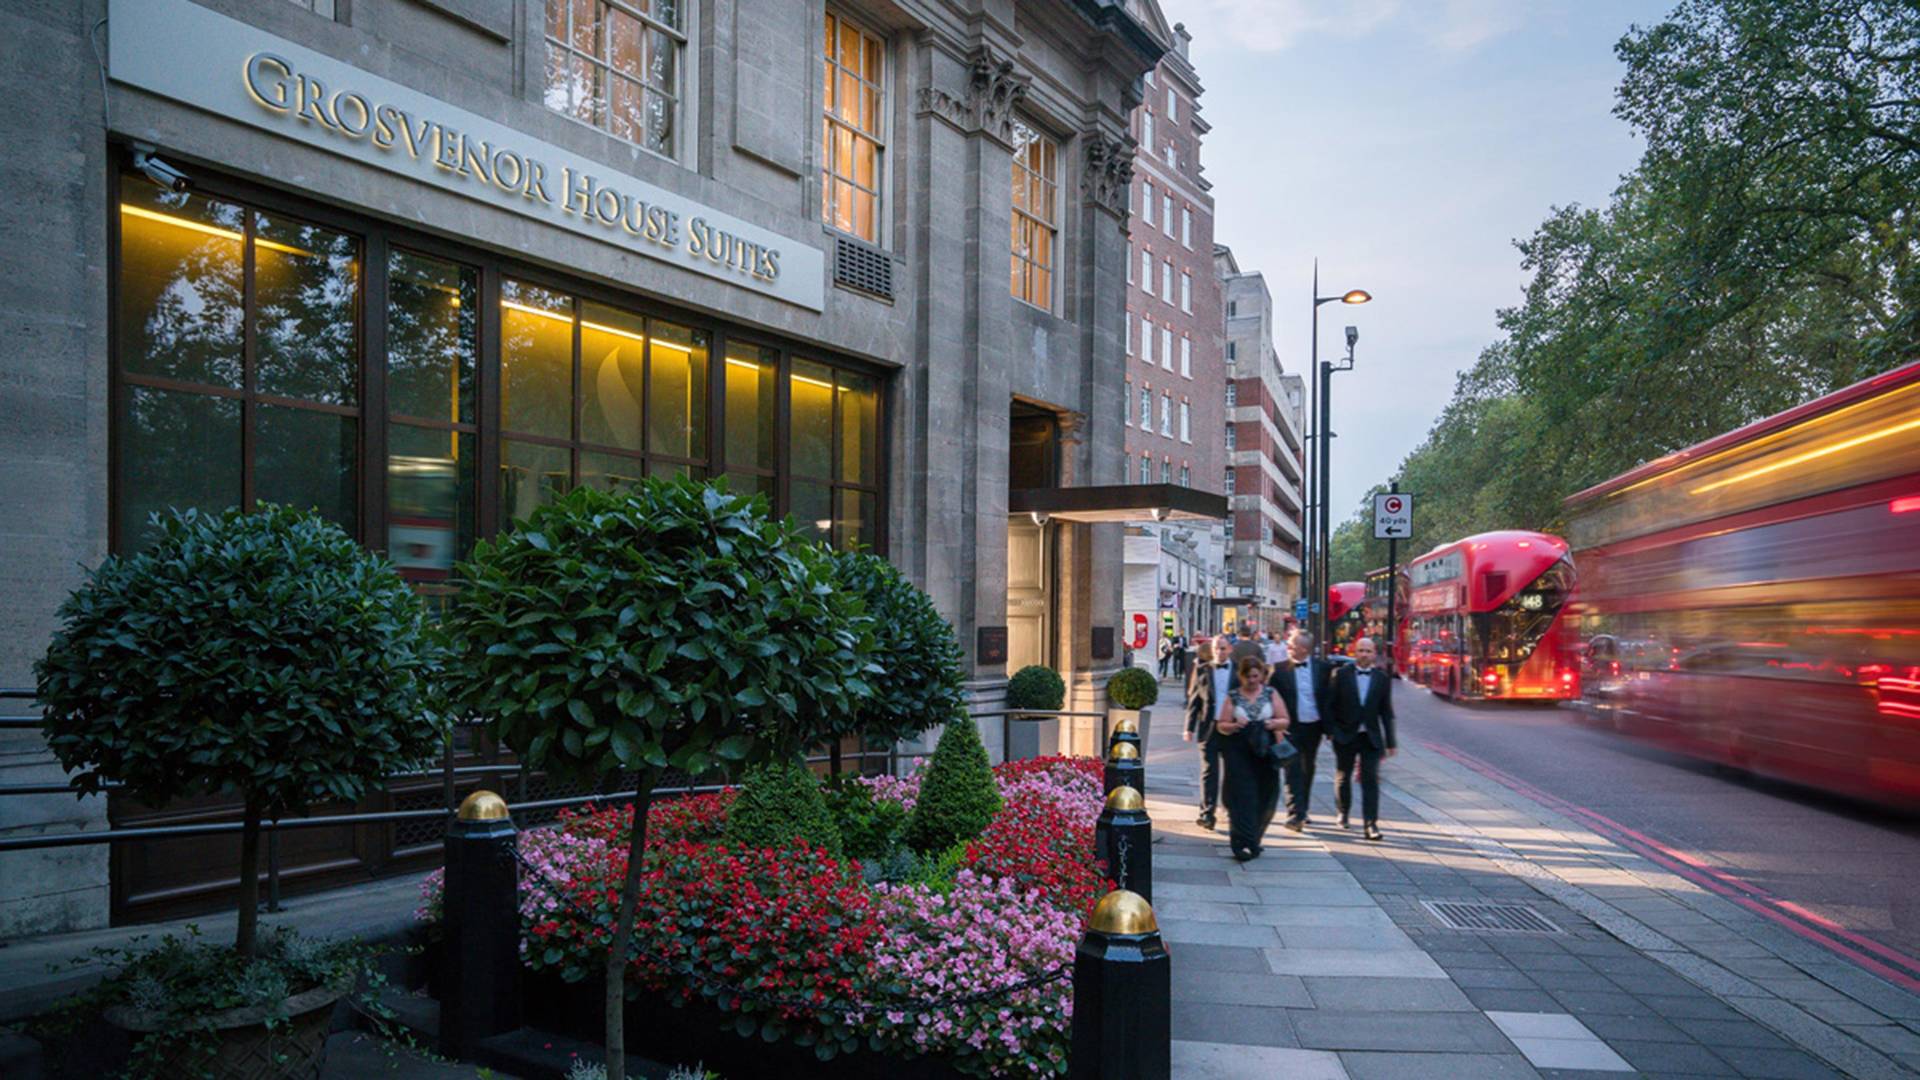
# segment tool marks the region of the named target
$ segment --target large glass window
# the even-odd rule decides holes
[[[878,387],[873,378],[799,358],[792,359],[789,377],[790,455],[789,505],[792,516],[834,546],[873,545],[878,537]]]
[[[1011,249],[1011,289],[1013,297],[1046,310],[1052,309],[1054,254],[1058,233],[1057,220],[1058,148],[1054,140],[1016,121],[1014,128],[1016,146],[1010,171],[1013,194]]]
[[[796,511],[836,544],[884,545],[879,523],[885,488],[879,379],[834,365],[579,289],[517,278],[515,268],[371,222],[352,232],[226,195],[231,188],[212,179],[192,193],[169,193],[135,176],[118,187],[111,520],[114,551],[136,551],[150,542],[149,515],[173,508],[223,509],[267,500],[315,509],[370,545],[384,546],[403,576],[428,593],[441,592],[474,543],[579,483],[613,487],[651,476],[726,476],[734,491],[764,494],[774,512]],[[725,337],[722,363],[712,364],[715,337]],[[383,403],[382,416],[365,417],[365,401]],[[384,298],[384,308],[362,313],[370,298]]]
[[[647,475],[706,475],[707,334],[676,323],[510,279],[501,284],[502,436],[500,504],[503,522],[518,517],[577,482],[612,488]]]
[[[116,545],[135,551],[151,540],[148,515],[172,507],[220,508],[264,499],[317,510],[356,536],[359,531],[359,313],[361,282],[359,243],[344,233],[194,193],[172,193],[135,178],[122,178],[119,207],[121,248],[117,306],[120,393],[117,405]]]
[[[670,158],[677,150],[685,28],[685,0],[546,0],[547,61],[545,95],[547,106]]]
[[[825,73],[822,160],[822,219],[833,227],[876,245],[880,238],[882,162],[884,150],[884,46],[881,40],[831,11],[825,15],[824,47]]]

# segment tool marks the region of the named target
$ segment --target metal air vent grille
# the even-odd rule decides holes
[[[834,284],[889,300],[894,298],[892,261],[885,251],[845,237],[836,237],[834,262]]]

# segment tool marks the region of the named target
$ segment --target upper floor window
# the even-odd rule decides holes
[[[1151,180],[1143,180],[1143,213],[1146,223],[1150,225],[1154,224],[1155,202],[1155,196],[1154,187]]]
[[[1236,449],[1236,425],[1232,423],[1225,424],[1225,448],[1231,452]]]
[[[1143,451],[1140,460],[1140,482],[1144,484],[1152,482],[1152,461],[1150,453]]]
[[[1152,256],[1150,249],[1142,249],[1140,262],[1141,268],[1141,285],[1144,291],[1151,294],[1153,290]]]
[[[1167,87],[1166,106],[1169,122],[1178,122],[1178,100],[1175,90],[1171,87]]]
[[[1132,385],[1130,379],[1125,382],[1122,400],[1123,424],[1128,427],[1132,427]]]
[[[1058,143],[1030,127],[1016,122],[1014,128],[1016,148],[1011,167],[1013,202],[1011,249],[1011,289],[1013,297],[1046,310],[1052,309],[1053,256],[1058,234],[1057,219]]]
[[[1227,305],[1227,317],[1232,318],[1237,316],[1237,302],[1230,300]]]
[[[1170,141],[1163,148],[1163,157],[1167,165],[1171,168],[1178,168],[1177,149],[1174,143]],[[1169,233],[1171,236],[1171,216],[1169,211]]]
[[[1163,194],[1162,215],[1162,226],[1164,234],[1170,237],[1174,235],[1175,222],[1173,208],[1173,202],[1171,193]],[[1169,147],[1169,165],[1173,164],[1171,157],[1171,147]]]
[[[1165,484],[1170,483],[1172,479],[1172,470],[1170,458],[1163,458],[1161,463],[1160,478],[1160,483]]]
[[[1163,301],[1172,303],[1172,264],[1170,260],[1163,260],[1161,274],[1161,290],[1160,294]]]
[[[1188,248],[1192,248],[1192,207],[1183,207],[1182,211],[1181,228],[1182,243]]]
[[[1159,430],[1161,435],[1171,437],[1173,433],[1172,426],[1172,399],[1169,393],[1163,392],[1161,396],[1160,415],[1160,426]]]
[[[884,149],[884,41],[830,11],[826,14],[824,35],[825,85],[822,160],[822,219],[832,227],[878,245],[880,237],[882,173]]]
[[[1162,366],[1168,370],[1172,370],[1174,361],[1172,331],[1170,327],[1162,326],[1161,331],[1161,356]]]
[[[1131,312],[1125,316],[1126,330],[1126,355],[1130,356],[1134,355],[1135,348],[1134,325]]]
[[[1191,487],[1190,465],[1183,464],[1180,469],[1179,480],[1180,485],[1184,487]]]
[[[1139,393],[1139,409],[1140,417],[1139,426],[1144,430],[1150,430],[1152,425],[1152,403],[1150,387],[1142,383]]]
[[[1183,399],[1179,406],[1179,436],[1182,442],[1191,443],[1191,436],[1190,403]]]
[[[1230,468],[1225,471],[1223,481],[1223,494],[1230,496],[1235,494],[1235,477],[1234,470]]]
[[[1154,341],[1152,324],[1144,315],[1141,320],[1141,354],[1144,360],[1149,364],[1153,363]]]
[[[1236,405],[1237,401],[1237,388],[1234,382],[1230,381],[1226,383],[1225,392],[1225,399],[1227,407],[1232,407]]]
[[[337,0],[291,0],[295,5],[311,11],[316,14],[328,19],[337,19],[338,15],[337,6]]]
[[[1226,347],[1226,358],[1229,364],[1233,363],[1236,359],[1236,343],[1229,341]]]
[[[545,98],[547,106],[667,157],[676,157],[681,105],[681,72],[686,44],[684,3],[674,0],[546,0],[547,61]]]
[[[1180,305],[1183,311],[1191,314],[1192,308],[1192,281],[1190,273],[1183,270],[1181,274],[1180,289]]]
[[[1192,378],[1191,364],[1191,337],[1183,334],[1180,344],[1180,372],[1183,377]]]
[[[1142,110],[1142,133],[1141,144],[1151,149],[1154,143],[1154,126],[1153,115],[1150,111]]]

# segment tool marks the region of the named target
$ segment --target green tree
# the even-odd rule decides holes
[[[906,839],[910,847],[923,854],[938,852],[978,835],[1000,809],[1001,801],[984,746],[973,718],[961,715],[946,725],[937,744],[908,823]]]
[[[109,558],[61,605],[60,626],[35,669],[49,747],[84,795],[115,781],[152,806],[195,794],[238,797],[243,805],[236,952],[256,954],[259,834],[263,819],[303,813],[316,801],[357,799],[391,773],[423,767],[441,747],[446,725],[429,696],[429,680],[441,658],[417,598],[388,563],[315,514],[264,504],[252,513],[182,511],[155,520],[151,545],[137,555]]]
[[[624,976],[643,861],[647,810],[658,778],[669,766],[697,776],[723,762],[793,757],[865,704],[871,631],[856,597],[835,588],[832,557],[791,523],[769,520],[764,502],[684,479],[650,478],[616,493],[581,487],[540,508],[499,539],[481,543],[461,571],[461,591],[449,619],[459,642],[460,697],[477,712],[491,715],[501,740],[533,767],[595,782],[623,771],[635,777],[634,818],[620,908],[606,967],[607,1075],[624,1076]]]
[[[845,552],[835,555],[836,588],[860,598],[873,629],[873,646],[869,658],[876,670],[871,680],[882,689],[846,715],[846,730],[834,734],[855,734],[865,739],[891,743],[917,735],[965,713],[966,700],[959,643],[953,627],[937,610],[930,597],[881,557],[865,552]]]

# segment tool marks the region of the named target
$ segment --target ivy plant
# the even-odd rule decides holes
[[[508,533],[480,545],[459,571],[460,593],[448,620],[459,644],[457,694],[474,710],[491,716],[499,737],[532,767],[594,782],[624,770],[635,774],[637,790],[626,877],[606,967],[607,1075],[624,1076],[624,984],[652,789],[669,766],[696,776],[722,763],[792,755],[843,725],[872,693],[871,632],[857,596],[835,588],[833,557],[791,522],[770,520],[765,502],[682,478],[650,478],[616,492],[580,487],[533,512]]]
[[[248,957],[256,953],[259,836],[262,820],[303,812],[316,801],[354,801],[390,773],[421,768],[441,749],[446,726],[427,696],[430,678],[442,656],[418,599],[386,560],[365,550],[336,526],[311,513],[265,504],[250,513],[186,510],[155,519],[158,539],[138,554],[109,558],[63,603],[51,644],[35,668],[48,745],[83,796],[115,782],[149,805],[197,795],[233,796],[243,803],[236,951]]]

